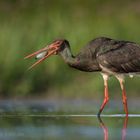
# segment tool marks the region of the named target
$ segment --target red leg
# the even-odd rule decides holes
[[[123,100],[124,108],[126,115],[127,116],[128,116],[128,112],[127,101],[126,92],[124,88],[122,92],[123,96],[123,98],[122,96]]]
[[[124,110],[126,114],[127,117],[128,115],[128,110],[127,103],[127,99],[126,92],[124,86],[124,80],[122,78],[118,78],[118,80],[119,80],[122,91],[122,99],[124,107]]]
[[[98,113],[98,116],[100,116],[100,115],[108,101],[109,101],[108,88],[108,82],[107,84],[108,79],[108,75],[103,75],[104,83],[104,100],[102,104]]]

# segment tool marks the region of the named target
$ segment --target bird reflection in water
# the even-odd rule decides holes
[[[128,116],[126,116],[124,120],[124,125],[122,131],[122,140],[126,140],[126,133],[128,121]]]
[[[102,129],[103,129],[104,135],[104,140],[109,140],[108,134],[109,134],[108,128],[105,124],[101,118],[102,117],[98,117],[98,119]],[[125,116],[122,130],[122,140],[126,140],[126,135],[128,120],[128,116]]]
[[[103,130],[104,134],[104,140],[108,140],[108,129],[102,120],[101,117],[98,117],[98,119]]]

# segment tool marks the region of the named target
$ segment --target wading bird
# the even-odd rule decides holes
[[[28,69],[30,69],[44,60],[48,57],[54,54],[56,54],[60,55],[63,59],[69,66],[85,72],[101,72],[104,82],[104,99],[102,104],[98,113],[99,117],[101,113],[105,106],[109,100],[108,89],[108,80],[111,75],[114,75],[119,81],[122,92],[122,98],[124,106],[124,110],[126,114],[126,116],[128,116],[128,112],[127,101],[126,92],[124,86],[124,76],[128,74],[128,75],[133,76],[133,74],[136,74],[140,72],[140,45],[137,44],[133,42],[125,41],[120,41],[104,37],[99,37],[89,42],[81,51],[78,55],[74,56],[72,55],[69,42],[68,41],[64,39],[60,39],[53,42],[53,43],[42,49],[25,57],[26,60],[26,58],[30,58],[35,56],[39,60],[35,63]]]

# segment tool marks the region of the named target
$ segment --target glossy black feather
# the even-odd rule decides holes
[[[76,57],[79,61],[79,64],[75,65],[75,68],[77,68],[84,71],[103,71],[107,73],[108,73],[108,70],[112,72],[121,73],[131,73],[140,72],[140,45],[137,44],[133,42],[125,41],[120,41],[108,38],[102,37],[95,39],[90,42],[89,43]]]
[[[137,44],[132,42],[126,41],[121,41],[111,40],[106,42],[105,42],[98,48],[97,57],[98,63],[102,66],[114,72],[123,73],[127,73],[140,72],[140,46]]]

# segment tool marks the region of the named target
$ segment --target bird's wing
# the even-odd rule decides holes
[[[140,46],[137,44],[132,42],[122,41],[112,41],[112,42],[105,44],[104,44],[98,48],[98,50],[96,52],[97,62],[98,60],[99,65],[113,72],[123,73],[140,72]]]

